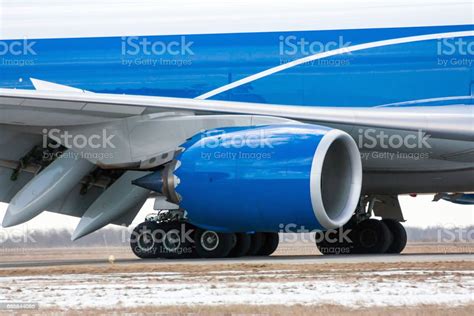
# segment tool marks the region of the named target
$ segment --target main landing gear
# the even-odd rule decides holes
[[[222,233],[198,228],[184,221],[173,218],[163,221],[157,221],[157,218],[148,218],[148,220],[138,225],[133,231],[130,242],[132,250],[137,256],[144,259],[153,258],[166,258],[171,259],[194,258],[224,258],[250,256],[269,256],[277,249],[279,242],[279,238],[278,233],[266,232],[260,232],[251,234],[243,233]]]
[[[385,218],[381,220],[370,218],[374,204],[372,200],[370,203],[361,203],[361,206],[349,223],[340,229],[332,231],[320,232],[316,233],[316,245],[321,253],[326,255],[333,254],[398,254],[402,252],[406,246],[407,240],[406,230],[398,220]]]
[[[349,224],[331,234],[327,232],[321,232],[316,234],[316,244],[319,250],[322,254],[329,255],[333,254],[337,255],[342,254],[386,254],[384,253],[398,254],[402,252],[406,245],[407,241],[407,236],[404,227],[397,221],[390,219],[379,220],[373,219],[368,219],[356,224]]]

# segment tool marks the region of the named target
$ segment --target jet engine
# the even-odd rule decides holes
[[[162,193],[171,202],[177,204],[186,211],[186,216],[191,223],[202,228],[222,232],[251,232],[255,231],[274,232],[284,230],[287,224],[295,229],[322,230],[337,228],[347,223],[355,211],[360,198],[362,179],[362,169],[359,151],[355,142],[348,134],[340,130],[315,125],[301,124],[250,127],[237,127],[218,129],[199,133],[182,145],[182,151],[174,161],[161,170],[135,181],[134,184]]]

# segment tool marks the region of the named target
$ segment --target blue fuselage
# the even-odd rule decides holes
[[[449,38],[441,40],[423,40],[351,51],[352,46],[386,40],[432,34],[438,34],[473,30],[473,25],[450,26],[318,31],[159,36],[115,37],[16,40],[3,40],[0,46],[0,88],[33,88],[29,78],[34,78],[96,92],[194,98],[216,89],[260,72],[306,57],[338,49],[347,48],[337,55],[318,59],[281,70],[211,96],[210,99],[296,105],[341,106],[373,106],[412,101],[419,105],[427,102],[431,105],[457,103],[462,99],[464,104],[472,102],[474,67],[474,41],[472,36]]]

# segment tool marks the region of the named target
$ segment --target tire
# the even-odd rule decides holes
[[[265,240],[265,235],[262,233],[258,232],[250,235],[251,239],[251,243],[250,248],[247,254],[247,256],[256,256],[259,251],[263,245]]]
[[[354,226],[350,223],[346,225],[333,231],[336,235],[330,234],[326,231],[320,231],[316,232],[315,237],[316,245],[321,254],[326,255],[347,255],[355,253],[356,249],[356,240]]]
[[[279,244],[279,237],[278,233],[270,232],[268,233],[264,233],[265,237],[264,242],[261,247],[257,252],[257,256],[269,256],[274,253],[277,248]]]
[[[236,258],[237,257],[241,257],[247,254],[250,248],[251,244],[251,238],[249,234],[243,233],[237,233],[235,234],[236,238],[236,242],[235,245],[230,252],[228,256],[228,257],[232,257]]]
[[[192,240],[194,232],[190,232],[188,240],[186,233],[183,236],[182,232],[187,232],[190,230],[194,230],[194,226],[181,222],[168,222],[164,223],[150,222],[145,222],[138,225],[132,233],[131,242],[132,251],[140,258],[146,259],[153,258],[179,259],[188,258],[195,256],[194,246]]]
[[[364,254],[381,254],[386,252],[391,244],[393,238],[392,234],[387,226],[384,222],[374,219],[368,219],[358,224],[355,228],[355,232],[354,236],[356,245],[354,250],[355,253]]]
[[[393,237],[392,242],[386,252],[387,253],[396,254],[400,254],[404,249],[407,243],[407,234],[405,229],[401,223],[395,220],[391,219],[384,219],[382,220],[392,233]]]
[[[143,222],[135,227],[130,238],[130,245],[133,252],[137,257],[144,259],[156,258],[158,246],[153,237],[153,232],[158,229],[158,223],[154,222]]]
[[[220,233],[208,230],[197,228],[195,235],[195,242],[196,252],[199,257],[204,258],[223,258],[228,256],[234,245],[234,241],[235,235],[227,233]]]
[[[182,222],[168,222],[159,224],[159,229],[166,233],[159,239],[157,254],[159,258],[174,259],[180,259],[196,257],[196,252],[194,242],[195,227],[190,224]]]

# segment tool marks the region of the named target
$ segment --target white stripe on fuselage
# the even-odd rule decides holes
[[[15,39],[70,38],[93,37],[165,35],[211,34],[260,32],[359,29],[428,26],[467,25],[473,24],[472,0],[294,0],[290,1],[266,0],[159,0],[78,0],[72,1],[58,0],[45,2],[36,0],[2,0],[0,6],[0,40]]]
[[[440,102],[459,101],[465,101],[474,99],[474,97],[472,96],[464,96],[460,95],[462,96],[453,96],[443,97],[424,99],[413,100],[393,103],[383,104],[384,105],[374,106],[378,108],[389,107],[394,107],[415,106],[430,103]]]
[[[312,62],[312,61],[347,53],[368,49],[392,45],[431,40],[460,37],[474,36],[474,31],[462,31],[460,32],[454,32],[424,35],[385,40],[362,44],[345,47],[316,54],[295,60],[282,65],[277,66],[226,85],[206,93],[196,98],[199,99],[207,99],[224,92],[243,85],[271,75],[294,67],[300,65]]]

